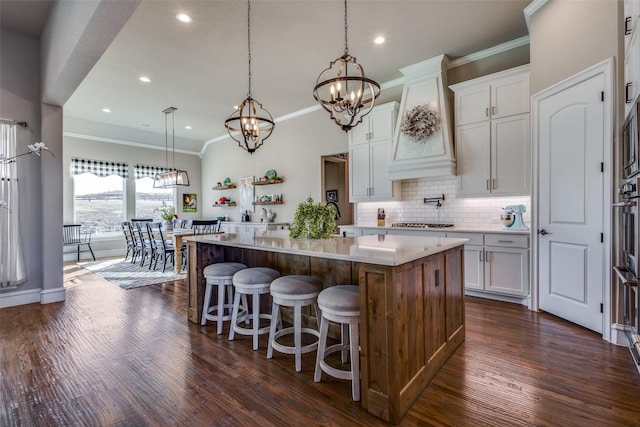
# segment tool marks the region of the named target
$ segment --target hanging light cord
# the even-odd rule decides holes
[[[168,169],[168,124],[167,117],[168,113],[166,111],[165,113],[165,164],[167,171]]]
[[[347,0],[345,0],[344,5],[344,10],[345,10],[344,15],[344,19],[345,39],[345,45],[344,54],[347,55],[348,53],[348,34],[347,15]]]
[[[248,94],[248,98],[252,98],[251,91],[251,34],[250,27],[251,23],[250,16],[250,0],[248,0],[248,10],[247,17],[248,27],[247,25],[248,31]]]
[[[174,113],[175,109],[171,111],[172,119],[172,164],[172,168],[175,169],[175,118]]]

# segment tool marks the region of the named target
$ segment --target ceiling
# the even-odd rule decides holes
[[[141,133],[158,132],[157,144],[164,146],[164,109],[170,106],[178,107],[175,115],[176,148],[199,152],[205,143],[226,137],[224,121],[248,94],[247,3],[239,0],[181,0],[173,1],[144,0],[109,47],[64,106],[65,131],[136,141]],[[400,68],[445,53],[452,60],[528,35],[523,11],[531,0],[390,0],[353,0],[348,3],[348,51],[364,66],[367,76],[382,84],[401,77]],[[254,0],[251,4],[251,28],[252,94],[276,119],[316,105],[311,93],[318,74],[344,51],[344,3],[336,0]],[[39,3],[46,10],[50,1],[2,1],[2,26],[7,12],[22,3]],[[194,18],[190,25],[179,22],[175,17],[182,11]],[[383,45],[375,45],[372,39],[381,34],[387,39]],[[27,28],[27,24],[16,24],[17,15],[13,13],[13,26]],[[146,75],[152,82],[144,83],[137,79]],[[28,21],[31,15],[23,13],[19,19]],[[277,138],[277,126],[271,138]]]

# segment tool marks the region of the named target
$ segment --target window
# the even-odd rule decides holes
[[[124,187],[125,180],[121,176],[111,175],[104,177],[98,176],[92,173],[84,173],[73,176],[74,186],[74,222],[82,225],[84,230],[99,234],[111,233],[115,232],[121,233],[121,223],[125,218]]]
[[[71,158],[71,173],[74,184],[74,222],[82,225],[86,230],[98,234],[121,233],[121,222],[125,220],[124,184],[128,176],[128,165],[124,163],[119,163]]]
[[[144,177],[135,180],[135,218],[153,218],[157,220],[161,220],[160,214],[153,211],[157,208],[164,202],[170,206],[174,206],[174,189],[168,188],[169,189],[155,188],[153,186],[154,179],[151,177]]]

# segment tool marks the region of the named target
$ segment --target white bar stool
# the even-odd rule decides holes
[[[302,316],[301,311],[302,307],[312,305],[315,309],[318,326],[320,325],[320,314],[317,302],[317,298],[323,287],[323,282],[318,278],[305,275],[290,275],[275,279],[271,284],[270,291],[273,300],[267,358],[272,359],[274,349],[282,353],[295,355],[295,364],[296,372],[301,372],[301,354],[313,351],[318,348],[318,338],[313,343],[302,346],[302,333],[309,334],[319,338],[320,334],[318,330],[309,328],[302,328]],[[288,327],[275,331],[279,323],[281,306],[294,308],[293,327]],[[285,345],[277,342],[279,337],[294,334],[294,346]]]
[[[231,316],[233,307],[233,275],[239,271],[247,268],[246,264],[231,262],[213,263],[204,268],[203,274],[206,280],[206,286],[202,314],[201,325],[206,325],[207,321],[217,321],[217,334],[221,334],[224,321],[231,320]],[[210,304],[214,286],[218,286],[217,304]],[[225,305],[225,293],[227,298],[227,302]]]
[[[337,378],[352,380],[352,397],[355,402],[360,400],[359,334],[358,324],[359,320],[359,287],[354,285],[337,285],[325,289],[318,295],[318,304],[321,311],[321,324],[314,378],[314,382],[320,382],[323,371],[329,375]],[[347,349],[349,349],[350,357],[350,370],[337,369],[329,365],[325,360],[325,356],[338,351],[342,351],[342,362],[347,364]],[[340,323],[342,335],[341,343],[326,347],[329,321]]]
[[[235,296],[230,329],[229,340],[233,340],[236,333],[243,335],[253,335],[253,350],[258,350],[258,335],[269,332],[269,327],[260,328],[260,319],[271,319],[271,314],[260,314],[260,295],[269,293],[271,282],[280,276],[279,272],[273,269],[264,267],[252,267],[236,272],[233,277],[233,284],[235,292]],[[241,296],[252,295],[252,302],[251,313],[248,308],[242,315],[238,315]],[[251,328],[242,327],[237,323],[248,320],[252,321]]]

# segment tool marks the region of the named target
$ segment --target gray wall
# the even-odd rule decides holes
[[[2,66],[0,74],[0,117],[18,121],[28,121],[29,128],[17,128],[17,153],[28,152],[27,145],[41,140],[40,82],[40,58],[39,39],[0,27],[0,62]],[[19,208],[21,219],[21,233],[27,273],[27,282],[19,286],[20,290],[36,289],[42,287],[42,237],[41,164],[55,163],[55,159],[46,154],[41,158],[34,155],[22,157],[17,165],[18,173],[18,184],[20,193]]]

